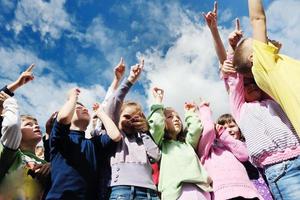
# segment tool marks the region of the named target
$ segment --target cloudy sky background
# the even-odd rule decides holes
[[[145,70],[139,82],[132,89],[128,98],[141,102],[147,114],[151,100],[151,88],[158,86],[165,89],[165,105],[173,107],[183,114],[183,103],[192,100],[196,101],[201,97],[210,101],[215,118],[228,111],[228,98],[223,85],[218,76],[218,64],[214,51],[210,34],[201,16],[201,12],[207,12],[212,9],[214,0],[172,0],[167,1],[159,0],[79,0],[75,1],[57,0],[0,0],[0,85],[5,85],[15,80],[26,67],[32,63],[37,64],[34,70],[35,80],[16,92],[16,97],[19,101],[22,113],[31,114],[37,117],[42,127],[49,116],[63,104],[66,98],[66,92],[73,87],[81,87],[82,93],[79,100],[90,108],[93,102],[101,102],[105,96],[105,92],[113,78],[113,68],[118,62],[121,56],[125,59],[127,76],[130,66],[136,63],[142,56],[145,60]],[[281,41],[283,45],[282,52],[296,58],[300,59],[300,14],[298,10],[300,6],[300,0],[265,0],[269,37]],[[247,37],[251,34],[248,17],[247,1],[227,0],[219,0],[219,29],[225,42],[228,34],[234,27],[234,18],[239,17]]]

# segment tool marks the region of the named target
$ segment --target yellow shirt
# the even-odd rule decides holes
[[[290,120],[299,136],[300,136],[300,61],[296,60],[284,55],[278,54],[278,48],[271,44],[266,44],[259,41],[253,40],[253,65],[252,70],[255,80],[259,87],[273,98],[276,102],[280,104]]]

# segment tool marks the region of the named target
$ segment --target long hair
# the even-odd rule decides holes
[[[185,142],[186,135],[187,133],[187,129],[182,126],[184,125],[181,119],[180,117],[179,119],[182,125],[181,129],[176,138],[176,140],[181,142]],[[171,138],[168,133],[167,127],[165,127],[165,130],[164,139],[169,140],[171,140]],[[175,111],[174,109],[170,107],[166,107],[165,109],[164,107],[164,115],[166,115],[166,112],[169,111]]]

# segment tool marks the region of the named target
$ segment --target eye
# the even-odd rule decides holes
[[[126,114],[122,116],[126,119],[130,119],[132,117],[130,115]]]

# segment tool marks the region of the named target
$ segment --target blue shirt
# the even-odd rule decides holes
[[[105,156],[107,152],[104,154],[101,152],[109,151],[109,148],[113,148],[114,143],[107,134],[102,134],[86,140],[84,131],[78,131],[70,130],[70,125],[65,125],[55,121],[50,137],[50,147],[51,173],[52,185],[46,199],[48,200],[61,199],[79,199],[90,200],[98,199],[100,195],[99,193],[100,175],[100,167],[106,159]]]

